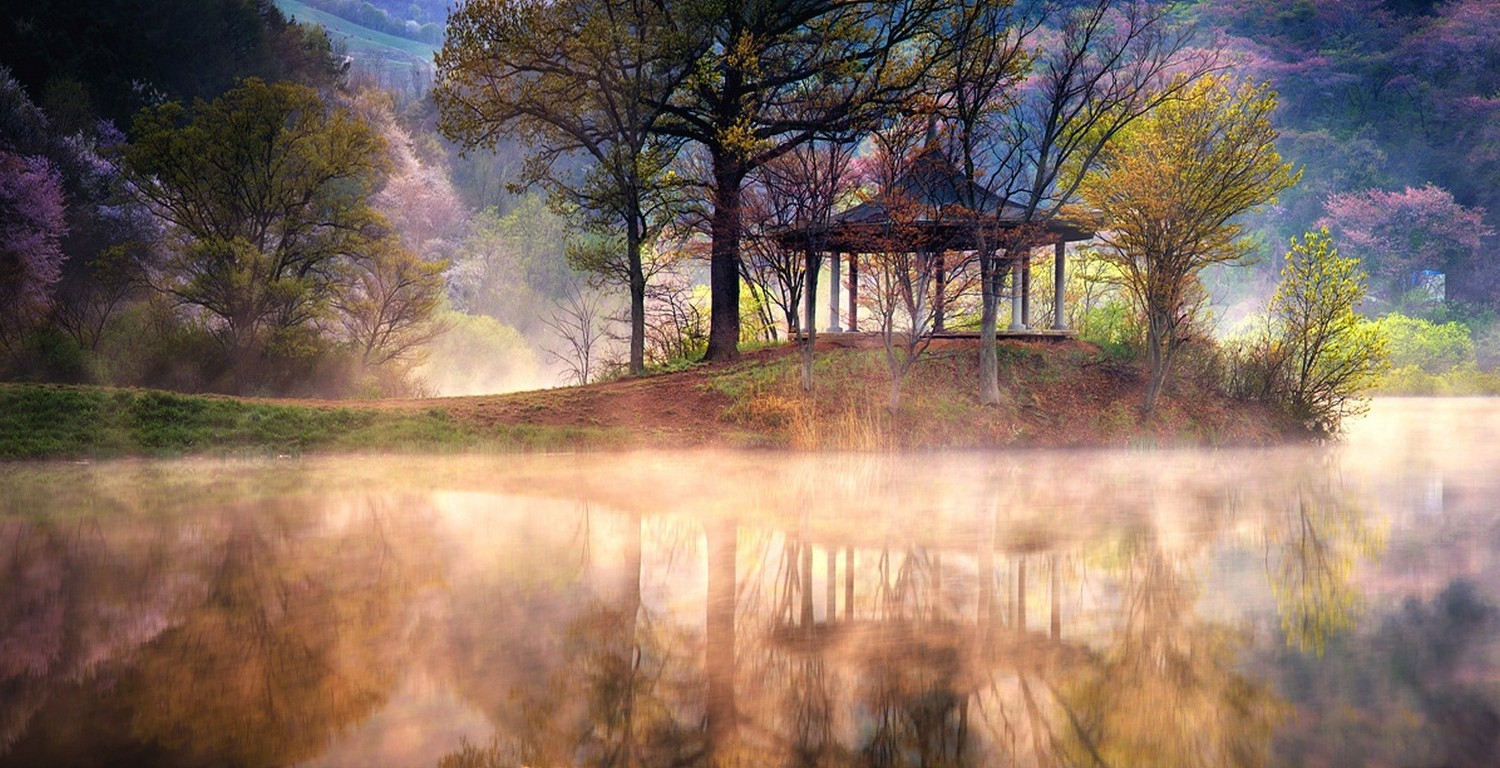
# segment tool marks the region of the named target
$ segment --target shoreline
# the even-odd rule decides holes
[[[1216,391],[1192,370],[1180,373],[1151,421],[1138,417],[1144,378],[1135,364],[1115,359],[1087,342],[1004,342],[999,345],[1004,402],[998,406],[980,406],[973,391],[978,357],[971,348],[948,347],[925,354],[905,381],[901,406],[894,414],[884,408],[890,383],[881,351],[819,347],[811,395],[800,391],[797,346],[784,345],[748,353],[739,361],[581,386],[494,395],[359,401],[197,395],[80,385],[0,384],[0,460],[190,456],[651,450],[698,448],[835,451],[972,450],[1149,447],[1258,447],[1305,442],[1310,436],[1262,404],[1235,400]]]

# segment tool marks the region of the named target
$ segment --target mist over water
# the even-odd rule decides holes
[[[1487,765],[1500,742],[1500,403],[1493,400],[1378,400],[1341,444],[1264,450],[915,453],[895,456],[718,452],[5,465],[0,473],[0,765],[703,765],[737,758],[747,765],[1301,765],[1306,764]]]

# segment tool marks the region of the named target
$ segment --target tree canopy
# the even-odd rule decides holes
[[[1118,267],[1121,281],[1145,317],[1151,376],[1143,411],[1153,412],[1174,353],[1203,293],[1198,274],[1208,265],[1236,261],[1250,250],[1236,217],[1275,198],[1277,193],[1295,183],[1300,175],[1276,152],[1270,115],[1277,101],[1267,86],[1235,82],[1221,77],[1206,77],[1187,89],[1180,99],[1167,100],[1128,129],[1119,144],[1107,150],[1097,171],[1083,181],[1082,192],[1085,202],[1098,211],[1105,229],[1099,237],[1108,245],[1104,257]]]
[[[328,314],[330,297],[337,292],[338,260],[364,255],[384,233],[367,201],[385,169],[385,147],[377,134],[345,108],[328,108],[311,88],[249,80],[220,98],[188,110],[174,101],[142,112],[135,125],[138,138],[126,155],[140,191],[171,228],[171,253],[156,272],[155,287],[206,313],[242,382],[253,373],[262,354],[297,356],[297,348]]]
[[[466,145],[493,147],[501,135],[519,136],[533,145],[526,180],[545,185],[557,203],[574,212],[591,229],[622,236],[622,257],[604,260],[606,276],[622,273],[631,299],[629,370],[636,374],[644,369],[646,276],[642,251],[650,246],[673,209],[673,176],[666,170],[681,142],[657,130],[665,102],[680,85],[692,64],[679,35],[668,25],[663,9],[642,0],[574,0],[558,3],[529,0],[468,0],[450,16],[447,39],[439,56],[439,83],[435,95],[442,114],[441,130]],[[574,156],[584,157],[588,167],[578,169]]]

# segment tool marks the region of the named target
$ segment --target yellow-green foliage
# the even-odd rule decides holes
[[[1362,412],[1367,404],[1362,394],[1373,386],[1388,367],[1388,342],[1377,327],[1353,311],[1365,296],[1367,278],[1356,259],[1339,257],[1326,228],[1299,238],[1292,238],[1280,282],[1268,308],[1273,319],[1280,394],[1293,414],[1314,430],[1334,433],[1344,417]]]
[[[430,344],[426,365],[416,372],[433,394],[446,396],[480,394],[539,388],[554,383],[543,377],[535,353],[523,337],[513,328],[485,315],[472,315],[451,311],[438,314],[437,321],[447,329]]]
[[[1237,217],[1274,200],[1279,192],[1294,185],[1301,175],[1275,151],[1276,132],[1270,119],[1277,100],[1269,87],[1210,76],[1187,87],[1181,98],[1167,100],[1122,133],[1117,143],[1101,155],[1097,169],[1085,177],[1079,191],[1086,203],[1100,213],[1104,226],[1098,236],[1108,247],[1098,253],[1119,270],[1119,280],[1143,315],[1150,375],[1143,412],[1152,413],[1172,361],[1205,294],[1198,275],[1210,265],[1238,260],[1250,250]]]
[[[1480,370],[1474,363],[1467,363],[1439,373],[1432,373],[1415,364],[1391,369],[1379,382],[1375,388],[1376,393],[1388,395],[1485,396],[1500,396],[1500,372]]]
[[[1390,342],[1391,365],[1395,368],[1417,367],[1428,373],[1442,373],[1475,362],[1475,345],[1468,327],[1458,322],[1436,324],[1421,318],[1410,317],[1397,313],[1391,313],[1379,319],[1377,325]]]

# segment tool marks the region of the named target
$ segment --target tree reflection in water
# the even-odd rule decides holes
[[[783,458],[776,481],[706,504],[702,486],[724,482],[690,456],[649,463],[622,460],[581,471],[538,459],[453,472],[468,494],[389,494],[362,477],[342,494],[277,493],[191,513],[84,517],[85,523],[45,524],[12,515],[0,524],[5,586],[0,601],[0,765],[223,765],[348,764],[347,740],[369,729],[432,734],[431,721],[401,721],[399,693],[424,680],[475,723],[467,738],[412,736],[407,762],[446,766],[950,766],[1253,765],[1326,761],[1345,754],[1403,764],[1481,765],[1470,758],[1494,747],[1497,614],[1485,590],[1456,586],[1442,597],[1392,609],[1370,602],[1363,564],[1380,554],[1385,534],[1376,514],[1326,457],[1246,462],[1245,456],[1180,455],[1143,474],[1139,460],[1111,454],[1098,457],[933,457],[929,475],[884,456]],[[761,478],[765,467],[746,456],[721,471]]]
[[[701,641],[682,615],[652,620],[651,633],[678,621],[677,654],[647,648],[648,633],[635,632],[635,665],[621,664],[618,649],[594,658],[575,648],[561,667],[578,682],[555,685],[530,705],[551,712],[558,701],[592,702],[574,736],[535,726],[521,727],[512,742],[530,745],[520,750],[466,748],[443,765],[503,765],[508,753],[524,764],[620,765],[952,766],[963,765],[1263,765],[1269,761],[1273,730],[1288,713],[1268,684],[1245,675],[1241,658],[1249,626],[1198,614],[1202,574],[1224,544],[1251,523],[1263,544],[1289,639],[1300,644],[1339,633],[1352,621],[1354,560],[1375,551],[1362,509],[1337,495],[1338,483],[1319,470],[1261,487],[1264,499],[1178,476],[1132,494],[1127,509],[1102,530],[1030,514],[1011,520],[1013,508],[1057,512],[1038,482],[1017,491],[1015,471],[992,472],[988,491],[1000,499],[986,516],[926,530],[900,522],[871,530],[868,513],[852,526],[832,514],[812,515],[814,481],[775,508],[803,513],[761,515],[755,525],[713,518],[703,524],[709,608]],[[661,719],[677,749],[609,749],[623,714],[642,709],[678,714]],[[901,482],[891,462],[871,461],[866,466],[840,467],[867,487],[888,489]],[[602,648],[618,623],[607,610],[584,622]],[[651,681],[697,676],[704,682],[667,689]],[[639,661],[659,654],[666,662],[642,679]],[[733,645],[724,645],[722,627],[732,619]],[[692,728],[694,711],[702,711],[702,730]],[[542,752],[532,743],[559,739]],[[1119,494],[1106,482],[1096,494]]]
[[[42,676],[33,670],[7,681],[6,702],[13,684],[31,682],[46,688],[9,754],[0,755],[0,763],[23,765],[284,765],[318,755],[339,731],[365,718],[383,701],[392,680],[392,653],[400,640],[395,613],[413,582],[406,563],[389,548],[383,528],[387,511],[374,505],[343,511],[344,521],[335,530],[323,514],[309,515],[306,500],[228,509],[194,518],[137,527],[130,525],[79,526],[60,540],[56,531],[34,530],[7,539],[6,560],[15,565],[34,554],[46,562],[26,570],[56,573],[55,588],[20,598],[30,612],[61,612],[60,639],[25,638],[38,655],[63,660],[62,647],[77,655]],[[7,618],[7,636],[27,625]],[[97,530],[119,532],[122,540],[112,541]]]

